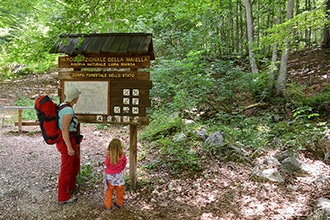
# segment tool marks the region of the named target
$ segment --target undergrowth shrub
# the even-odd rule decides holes
[[[168,113],[163,112],[161,113],[159,112],[155,113],[154,111],[154,118],[146,128],[142,134],[141,133],[140,138],[145,140],[148,141],[152,141],[168,137],[176,133],[176,132],[180,132],[182,127],[182,121],[180,117],[176,116],[168,116]]]
[[[301,110],[303,109],[310,112],[310,113],[313,112],[313,114],[318,114],[322,117],[325,117],[329,115],[330,103],[330,85],[327,84],[319,85],[323,88],[318,91],[319,88],[314,88],[315,91],[313,91],[313,87],[306,87],[308,86],[299,85],[291,83],[290,85],[289,83],[286,92],[286,96],[289,97],[289,101],[293,103],[295,109],[299,109]]]
[[[275,137],[281,140],[281,146],[272,146],[281,149],[292,149],[314,151],[316,151],[311,148],[317,148],[319,140],[322,138],[327,130],[327,126],[326,122],[317,122],[311,118],[305,117],[296,117],[296,119],[290,122],[284,121],[278,122],[280,123],[275,123],[271,124],[270,134],[273,138]]]
[[[191,51],[184,59],[178,60],[173,59],[169,60],[163,59],[155,63],[152,76],[153,86],[151,91],[152,105],[152,111],[163,109],[174,112],[188,110],[193,108],[200,109],[207,109],[218,112],[225,112],[230,113],[243,106],[260,101],[270,99],[269,85],[267,85],[268,79],[266,73],[257,75],[244,72],[231,61],[225,61],[218,59],[211,60],[206,58],[203,51]]]
[[[209,71],[208,70],[211,65],[201,58],[203,56],[203,52],[191,51],[184,59],[180,60],[174,59],[168,60],[164,59],[155,64],[155,68],[152,75],[153,87],[151,91],[151,96],[154,100],[153,104],[156,109],[165,108],[174,111],[192,108],[200,103],[204,103],[208,99],[208,94],[213,87],[213,81]]]
[[[269,124],[271,120],[271,115],[267,114],[255,117],[252,116],[248,117],[241,114],[233,115],[218,113],[215,118],[207,122],[209,126],[210,133],[220,130],[224,135],[226,143],[242,145],[245,147],[256,149],[260,147],[264,147],[269,141],[270,135],[270,129]]]
[[[202,169],[200,162],[201,159],[193,145],[188,141],[182,140],[184,141],[175,142],[170,138],[162,138],[155,141],[152,145],[152,147],[158,149],[155,158],[158,158],[148,163],[150,164],[145,165],[145,168],[152,169],[164,169],[168,170],[172,174],[180,174],[184,172],[189,173],[187,174],[193,175],[201,171]]]
[[[82,163],[80,170],[80,171],[77,177],[77,184],[82,185],[80,184],[84,183],[88,185],[93,188],[96,188],[96,186],[102,184],[103,176],[96,173],[93,167],[92,162],[87,162],[83,164]]]
[[[304,97],[304,104],[311,107],[321,115],[323,116],[327,116],[329,115],[330,103],[330,85],[326,84],[321,91],[318,92],[314,95],[310,97]]]

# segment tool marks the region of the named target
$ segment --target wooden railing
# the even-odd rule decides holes
[[[19,121],[15,122],[15,126],[18,126],[18,133],[20,134],[22,131],[22,126],[39,126],[39,122],[37,121],[23,121],[22,118],[22,114],[23,110],[30,110],[35,109],[34,106],[3,106],[3,109],[17,109],[18,111],[18,120]]]

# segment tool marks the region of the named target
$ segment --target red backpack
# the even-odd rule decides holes
[[[51,145],[57,143],[61,137],[61,132],[58,126],[58,111],[64,108],[65,107],[69,106],[69,104],[65,104],[59,107],[56,103],[54,103],[50,97],[46,95],[42,96],[40,96],[35,102],[35,108],[38,119],[43,137],[46,143]]]

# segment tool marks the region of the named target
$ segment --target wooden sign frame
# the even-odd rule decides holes
[[[145,107],[151,107],[151,102],[149,99],[149,91],[152,86],[149,72],[138,72],[138,68],[150,68],[150,59],[155,60],[153,49],[151,34],[139,33],[107,33],[103,34],[79,34],[61,35],[58,44],[52,49],[52,53],[65,53],[66,56],[58,56],[58,67],[62,69],[59,73],[59,78],[61,86],[58,93],[64,102],[65,84],[76,83],[99,82],[107,93],[106,107],[99,112],[81,112],[89,114],[76,114],[80,122],[93,123],[117,123],[122,124],[122,118],[130,127],[130,144],[129,153],[131,186],[135,190],[137,179],[136,175],[137,169],[137,125],[145,125],[149,124],[149,119],[145,117],[146,113]],[[63,67],[74,71],[64,71]],[[107,113],[105,114],[90,114],[91,113]],[[112,69],[121,70],[115,72]],[[80,132],[80,126],[78,126],[78,132]],[[115,109],[118,114],[115,116]],[[125,69],[130,71],[123,72]],[[136,110],[137,105],[140,109]],[[99,71],[92,71],[96,69]],[[68,41],[68,43],[62,43]]]

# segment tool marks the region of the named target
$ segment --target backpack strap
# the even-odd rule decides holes
[[[67,107],[71,107],[72,109],[72,106],[70,104],[66,103],[65,103],[62,105],[59,104],[57,108],[58,110],[59,111],[64,108]]]

